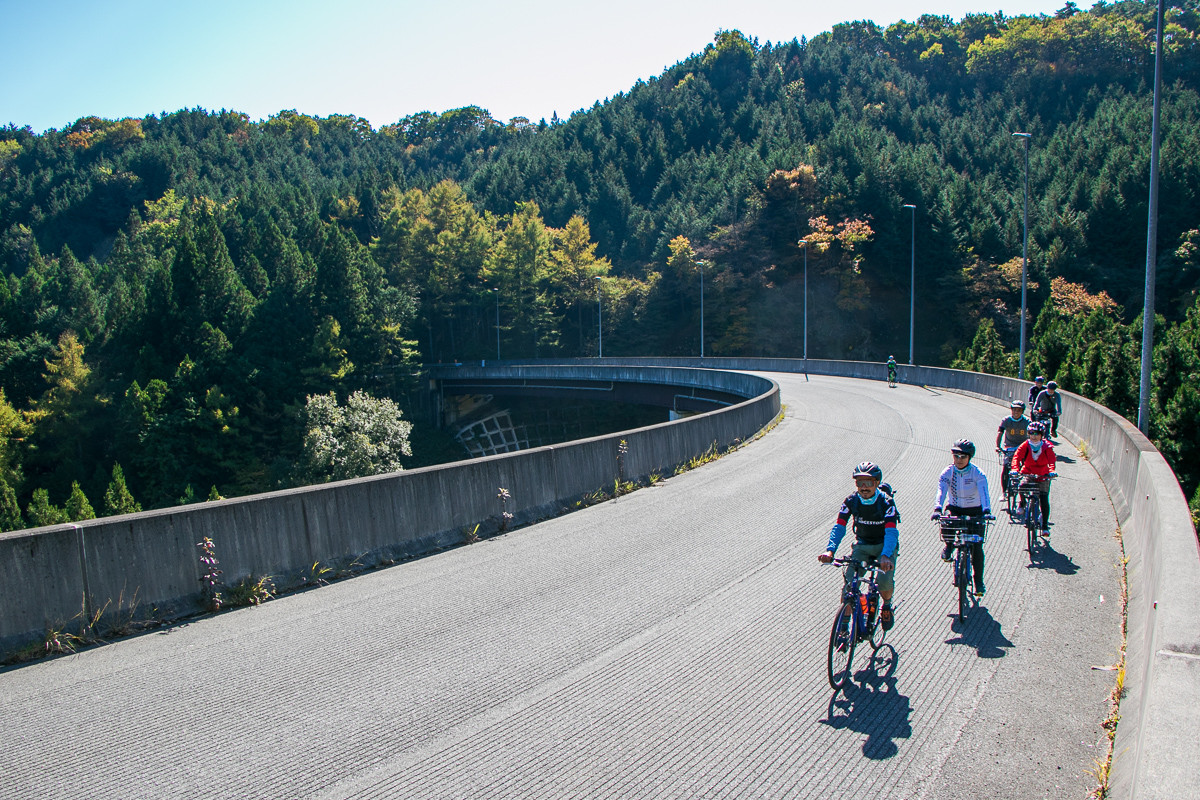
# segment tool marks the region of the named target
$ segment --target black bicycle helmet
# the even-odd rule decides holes
[[[1050,380],[1046,385],[1047,389],[1055,390],[1059,387],[1056,381]]]
[[[1013,400],[1010,404],[1010,408],[1019,408],[1023,410],[1026,408],[1026,402],[1019,400]]]
[[[894,495],[894,489],[887,483],[882,483],[878,486],[879,491],[890,496]]]
[[[1037,383],[1044,383],[1046,379],[1045,378],[1044,376],[1038,376],[1033,380]]]
[[[954,443],[951,449],[953,453],[959,453],[967,455],[969,457],[973,457],[977,451],[975,445],[972,441],[965,439],[960,439]]]
[[[876,465],[868,461],[863,461],[853,471],[853,478],[868,477],[878,481],[882,481],[882,470]]]
[[[1036,433],[1043,436],[1045,435],[1045,427],[1044,423],[1038,422],[1033,422],[1028,426],[1027,433],[1030,434]]]

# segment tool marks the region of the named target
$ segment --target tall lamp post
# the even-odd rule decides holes
[[[496,311],[496,335],[497,361],[500,361],[500,334],[499,301],[499,293],[498,288],[493,288],[492,291],[495,295]]]
[[[1024,140],[1024,191],[1023,214],[1023,248],[1021,294],[1021,303],[1019,349],[1019,361],[1018,376],[1022,381],[1025,375],[1026,325],[1027,301],[1028,241],[1028,189],[1030,133],[1016,132],[1011,135]]]
[[[698,259],[697,264],[699,268],[700,286],[700,358],[704,359],[704,269],[706,262]]]
[[[807,307],[808,296],[807,289],[807,240],[800,240],[799,244],[804,254],[804,291],[803,314],[803,357],[806,362],[809,354],[807,346],[808,342]]]
[[[1140,381],[1139,386],[1139,405],[1137,426],[1143,434],[1149,436],[1149,405],[1153,347],[1154,308],[1156,273],[1156,248],[1158,213],[1160,94],[1162,68],[1165,1],[1159,0],[1157,6],[1157,17],[1151,141],[1151,155],[1148,215],[1148,224]]]
[[[915,204],[903,204],[904,208],[910,209],[911,213],[910,238],[910,334],[909,365],[915,365],[914,354],[915,328],[915,208]]]
[[[602,341],[602,285],[600,276],[596,276],[595,279],[597,283],[598,301],[598,357],[603,358]]]

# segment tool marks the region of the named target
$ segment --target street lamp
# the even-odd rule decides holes
[[[1026,322],[1026,302],[1028,255],[1028,189],[1030,133],[1016,132],[1011,135],[1024,140],[1024,184],[1023,239],[1023,257],[1021,287],[1021,300],[1018,377],[1023,381],[1025,370],[1025,358],[1026,340],[1025,336]]]
[[[910,334],[909,365],[915,365],[914,355],[915,305],[915,204],[906,204],[902,206],[911,210],[910,248]]]
[[[498,362],[500,359],[500,338],[499,303],[499,293],[498,288],[493,287],[491,291],[494,292],[496,304],[496,336],[497,358]]]
[[[804,254],[804,290],[803,313],[803,358],[807,362],[808,354],[807,346],[808,342],[807,307],[808,294],[807,293],[807,241],[802,239],[798,243]]]
[[[1158,0],[1157,11],[1154,86],[1153,93],[1147,246],[1143,319],[1141,366],[1139,388],[1138,428],[1145,435],[1149,436],[1149,402],[1151,386],[1157,248],[1160,123],[1160,95],[1163,66],[1163,44],[1165,4],[1164,0]]]
[[[696,262],[699,268],[700,282],[700,358],[704,359],[704,288],[703,273],[706,262],[702,260]]]
[[[602,285],[600,276],[596,276],[598,297],[598,357],[603,358],[602,343]]]

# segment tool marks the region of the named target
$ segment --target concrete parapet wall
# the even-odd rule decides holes
[[[558,514],[586,495],[613,488],[615,479],[637,480],[693,459],[715,445],[721,449],[755,434],[780,412],[778,387],[769,380],[734,372],[590,365],[570,372],[586,379],[639,381],[716,389],[749,399],[713,412],[607,436],[415,470],[246,497],[0,534],[0,650],[8,652],[40,638],[48,629],[76,631],[90,618],[101,614],[99,630],[131,618],[173,619],[200,610],[203,600],[198,542],[212,538],[223,584],[232,585],[244,578],[270,576],[281,586],[299,584],[315,563],[335,570],[356,563],[364,567],[427,553],[461,542],[477,525],[481,535],[498,531],[504,509],[513,515],[511,526]],[[489,377],[548,375],[544,369],[501,367],[475,371]],[[618,443],[626,439],[623,475],[618,476]],[[512,497],[503,508],[497,493],[502,486]]]

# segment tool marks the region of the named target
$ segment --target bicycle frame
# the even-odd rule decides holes
[[[872,615],[869,610],[872,606],[878,610],[880,601],[878,586],[878,573],[880,568],[876,559],[856,560],[848,558],[835,558],[832,564],[843,567],[843,579],[842,600],[843,604],[850,604],[855,616],[855,627],[860,639],[869,639],[872,631],[877,622],[878,611]],[[862,608],[864,599],[868,608]]]

